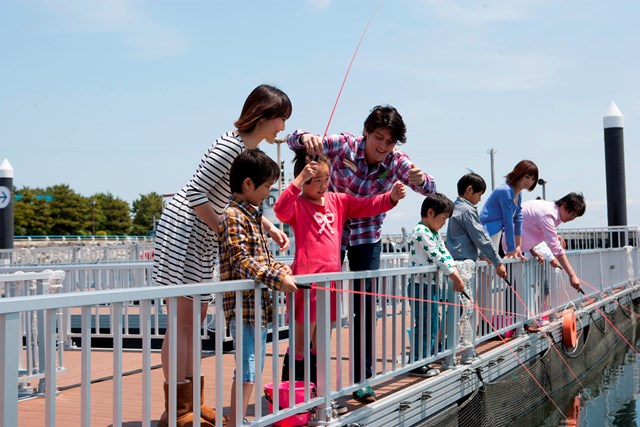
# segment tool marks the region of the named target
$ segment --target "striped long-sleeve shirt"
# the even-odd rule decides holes
[[[154,282],[162,285],[203,282],[213,277],[214,265],[218,255],[218,247],[217,230],[213,230],[196,214],[194,207],[210,202],[219,216],[229,201],[231,193],[229,185],[229,170],[234,160],[244,149],[244,142],[238,133],[231,131],[222,135],[212,144],[204,155],[191,179],[172,199],[164,209],[156,231],[153,277]]]

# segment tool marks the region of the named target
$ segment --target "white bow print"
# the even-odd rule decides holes
[[[336,234],[335,230],[333,229],[331,225],[334,221],[334,213],[323,214],[319,212],[315,212],[314,218],[319,225],[320,225],[319,234],[322,234],[325,228],[331,232],[331,234]]]

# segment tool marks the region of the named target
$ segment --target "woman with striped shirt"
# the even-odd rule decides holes
[[[167,285],[204,282],[212,279],[215,261],[218,255],[218,238],[217,234],[219,218],[230,199],[229,172],[234,159],[244,150],[256,148],[262,140],[273,141],[285,127],[285,122],[292,114],[292,106],[287,94],[272,86],[262,85],[254,89],[245,101],[240,117],[235,123],[236,130],[227,132],[217,139],[204,155],[190,182],[178,192],[164,210],[156,231],[153,279],[156,284]],[[191,397],[193,373],[192,354],[192,298],[186,297],[177,300],[177,426],[188,425],[193,419]],[[165,380],[165,410],[158,425],[165,427],[168,423],[167,407],[168,397],[168,328],[162,347],[162,363]],[[263,227],[284,251],[289,244],[287,236],[263,216]],[[203,404],[201,408],[202,426],[214,425],[215,420],[215,410]],[[205,317],[207,304],[211,299],[211,295],[202,295],[201,322]]]

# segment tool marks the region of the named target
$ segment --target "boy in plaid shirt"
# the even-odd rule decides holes
[[[275,261],[268,248],[261,222],[262,214],[259,207],[270,194],[270,188],[279,177],[280,172],[277,163],[259,149],[244,150],[236,159],[231,166],[229,178],[232,198],[224,211],[219,224],[220,246],[220,280],[251,279],[264,284],[269,288],[285,292],[295,292],[297,288],[289,266]],[[261,288],[261,307],[256,307],[255,290],[244,290],[242,298],[242,307],[236,307],[236,292],[224,293],[223,307],[234,342],[237,346],[236,325],[237,310],[241,310],[243,358],[242,363],[242,379],[243,395],[242,416],[246,413],[248,402],[254,387],[256,372],[261,373],[264,363],[267,325],[271,322],[273,312],[272,301],[269,290]],[[236,380],[234,379],[231,395],[231,411],[229,425],[236,425],[236,407],[235,394]],[[261,333],[261,349],[259,371],[256,369],[255,338],[256,333]],[[260,315],[260,324],[254,324],[256,310]]]

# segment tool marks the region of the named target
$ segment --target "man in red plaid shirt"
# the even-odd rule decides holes
[[[356,136],[346,133],[321,137],[301,129],[294,132],[288,139],[290,149],[306,148],[309,155],[325,155],[331,161],[330,190],[358,196],[371,196],[389,191],[397,180],[423,195],[435,194],[436,188],[434,179],[412,163],[408,155],[396,147],[406,142],[406,127],[402,118],[396,109],[390,106],[376,106],[364,122],[363,136]],[[342,260],[347,255],[351,271],[375,270],[379,269],[381,249],[382,226],[385,214],[371,217],[352,219],[345,226],[342,238]],[[374,355],[372,343],[373,329],[371,310],[375,310],[375,300],[370,296],[365,296],[365,310],[361,313],[360,304],[361,294],[354,294],[354,316],[355,348],[353,372],[355,381],[359,382],[372,376]],[[354,399],[366,403],[375,401],[376,395],[369,385],[353,393]],[[367,279],[364,284],[360,281],[354,282],[354,291],[373,292],[371,281]],[[360,344],[363,337],[365,341],[364,359]]]

